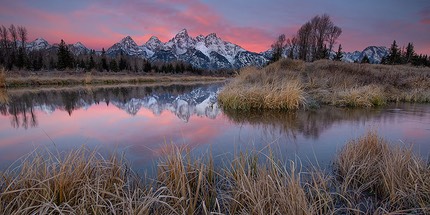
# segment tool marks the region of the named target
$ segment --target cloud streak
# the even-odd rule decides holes
[[[152,36],[156,36],[165,42],[172,38],[181,29],[186,28],[191,36],[204,35],[215,33],[222,38],[252,51],[258,52],[267,50],[278,35],[284,33],[287,37],[291,37],[301,25],[315,15],[326,13],[332,16],[335,23],[343,28],[343,34],[340,39],[345,51],[361,50],[370,45],[381,45],[388,46],[395,39],[402,45],[413,41],[418,51],[430,54],[430,42],[424,35],[430,35],[430,4],[426,1],[416,1],[406,4],[402,2],[382,0],[377,2],[361,3],[354,3],[336,0],[328,3],[314,0],[306,0],[302,2],[298,2],[280,0],[264,1],[250,0],[245,2],[241,1],[211,0],[130,0],[126,1],[112,0],[103,1],[99,0],[89,2],[81,0],[77,0],[72,3],[53,1],[36,2],[25,0],[24,1],[5,1],[0,9],[0,24],[6,25],[13,24],[26,26],[30,34],[30,39],[43,37],[52,43],[57,43],[62,39],[69,43],[82,42],[89,47],[96,49],[107,48],[128,35],[132,36],[138,44],[143,44]]]

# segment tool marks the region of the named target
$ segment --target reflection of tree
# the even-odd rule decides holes
[[[318,110],[312,111],[245,111],[224,110],[225,115],[233,122],[241,124],[246,123],[251,125],[260,127],[267,132],[279,132],[279,134],[284,134],[294,138],[299,134],[301,134],[306,137],[317,139],[322,132],[336,123],[344,121],[355,122],[359,123],[364,122],[373,117],[382,117],[380,110],[374,109],[343,109],[332,107],[325,107]]]
[[[78,107],[77,103],[79,99],[78,92],[74,91],[65,91],[61,93],[61,95],[63,100],[64,108],[69,114],[70,117],[73,111],[74,110],[78,108]]]
[[[15,128],[17,128],[22,127],[26,129],[30,126],[35,128],[38,124],[36,116],[34,112],[34,108],[31,102],[28,97],[23,97],[22,100],[12,100],[8,105],[2,106],[1,107],[1,111],[2,115],[7,115],[7,113],[9,113],[11,120],[11,126]]]

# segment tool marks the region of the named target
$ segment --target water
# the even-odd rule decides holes
[[[218,163],[240,150],[265,150],[269,148],[285,158],[299,160],[303,163],[317,162],[321,165],[329,165],[339,149],[349,140],[359,137],[370,130],[377,130],[380,135],[395,144],[411,145],[416,153],[427,159],[430,152],[430,104],[396,104],[378,109],[355,109],[351,110],[329,107],[314,111],[276,112],[271,111],[259,112],[224,112],[218,107],[216,96],[223,84],[218,83],[203,85],[135,86],[87,88],[83,87],[52,89],[14,89],[7,92],[9,104],[0,104],[0,169],[4,169],[17,159],[37,148],[67,150],[85,146],[91,148],[97,147],[103,154],[115,151],[124,152],[136,172],[143,172],[152,167],[163,151],[169,144],[184,145],[190,148],[195,155],[206,155],[210,150]]]

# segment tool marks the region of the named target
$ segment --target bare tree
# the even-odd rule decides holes
[[[14,52],[15,51],[17,50],[17,44],[18,36],[17,31],[14,25],[12,23],[11,26],[10,25],[9,30],[11,37],[13,48],[12,46]]]
[[[2,25],[1,28],[0,35],[1,41],[1,45],[3,49],[7,49],[8,43],[8,31],[6,27]]]
[[[307,61],[312,61],[320,59],[326,58],[331,51],[336,41],[342,32],[340,28],[334,25],[329,15],[323,14],[323,15],[314,17],[300,28],[297,33],[297,42],[299,55],[299,59]]]
[[[288,58],[293,59],[295,59],[295,52],[297,48],[297,40],[296,36],[293,36],[291,40],[289,38],[287,41],[287,46],[289,47]]]
[[[308,56],[311,50],[311,44],[313,39],[312,36],[312,24],[309,22],[307,22],[298,30],[297,35],[298,43],[299,59],[306,61],[309,59],[309,56]]]
[[[27,35],[28,37],[27,29],[25,27],[21,26],[20,25],[17,29],[17,31],[19,38],[21,42],[21,47],[23,47],[24,52],[25,50],[25,44],[27,41]]]
[[[333,48],[333,47],[336,43],[337,38],[338,39],[342,32],[342,29],[340,27],[336,26],[332,26],[329,30],[328,35],[328,42],[329,52],[331,52]]]
[[[273,50],[272,58],[272,62],[275,62],[282,58],[282,55],[284,50],[286,39],[284,34],[283,34],[278,37],[278,38],[271,46]]]

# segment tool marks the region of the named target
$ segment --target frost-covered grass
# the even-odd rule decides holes
[[[105,158],[96,151],[81,148],[67,153],[37,150],[18,162],[18,166],[0,173],[0,214],[388,214],[426,214],[430,212],[430,166],[412,153],[411,149],[403,146],[393,146],[377,136],[373,131],[362,137],[351,141],[342,148],[334,161],[334,169],[329,171],[313,166],[306,168],[292,160],[283,161],[276,158],[273,153],[263,154],[259,152],[239,153],[223,165],[216,167],[211,155],[193,159],[188,149],[181,149],[175,146],[166,147],[163,157],[158,162],[158,174],[153,178],[141,178],[130,169],[124,159],[115,155]]]
[[[408,66],[396,66],[346,63],[324,60],[311,63],[284,59],[260,69],[250,67],[241,69],[238,76],[226,86],[219,96],[219,101],[224,108],[244,110],[255,109],[296,109],[309,106],[317,106],[323,104],[345,107],[369,107],[380,106],[390,102],[430,102],[430,68],[419,68]]]

